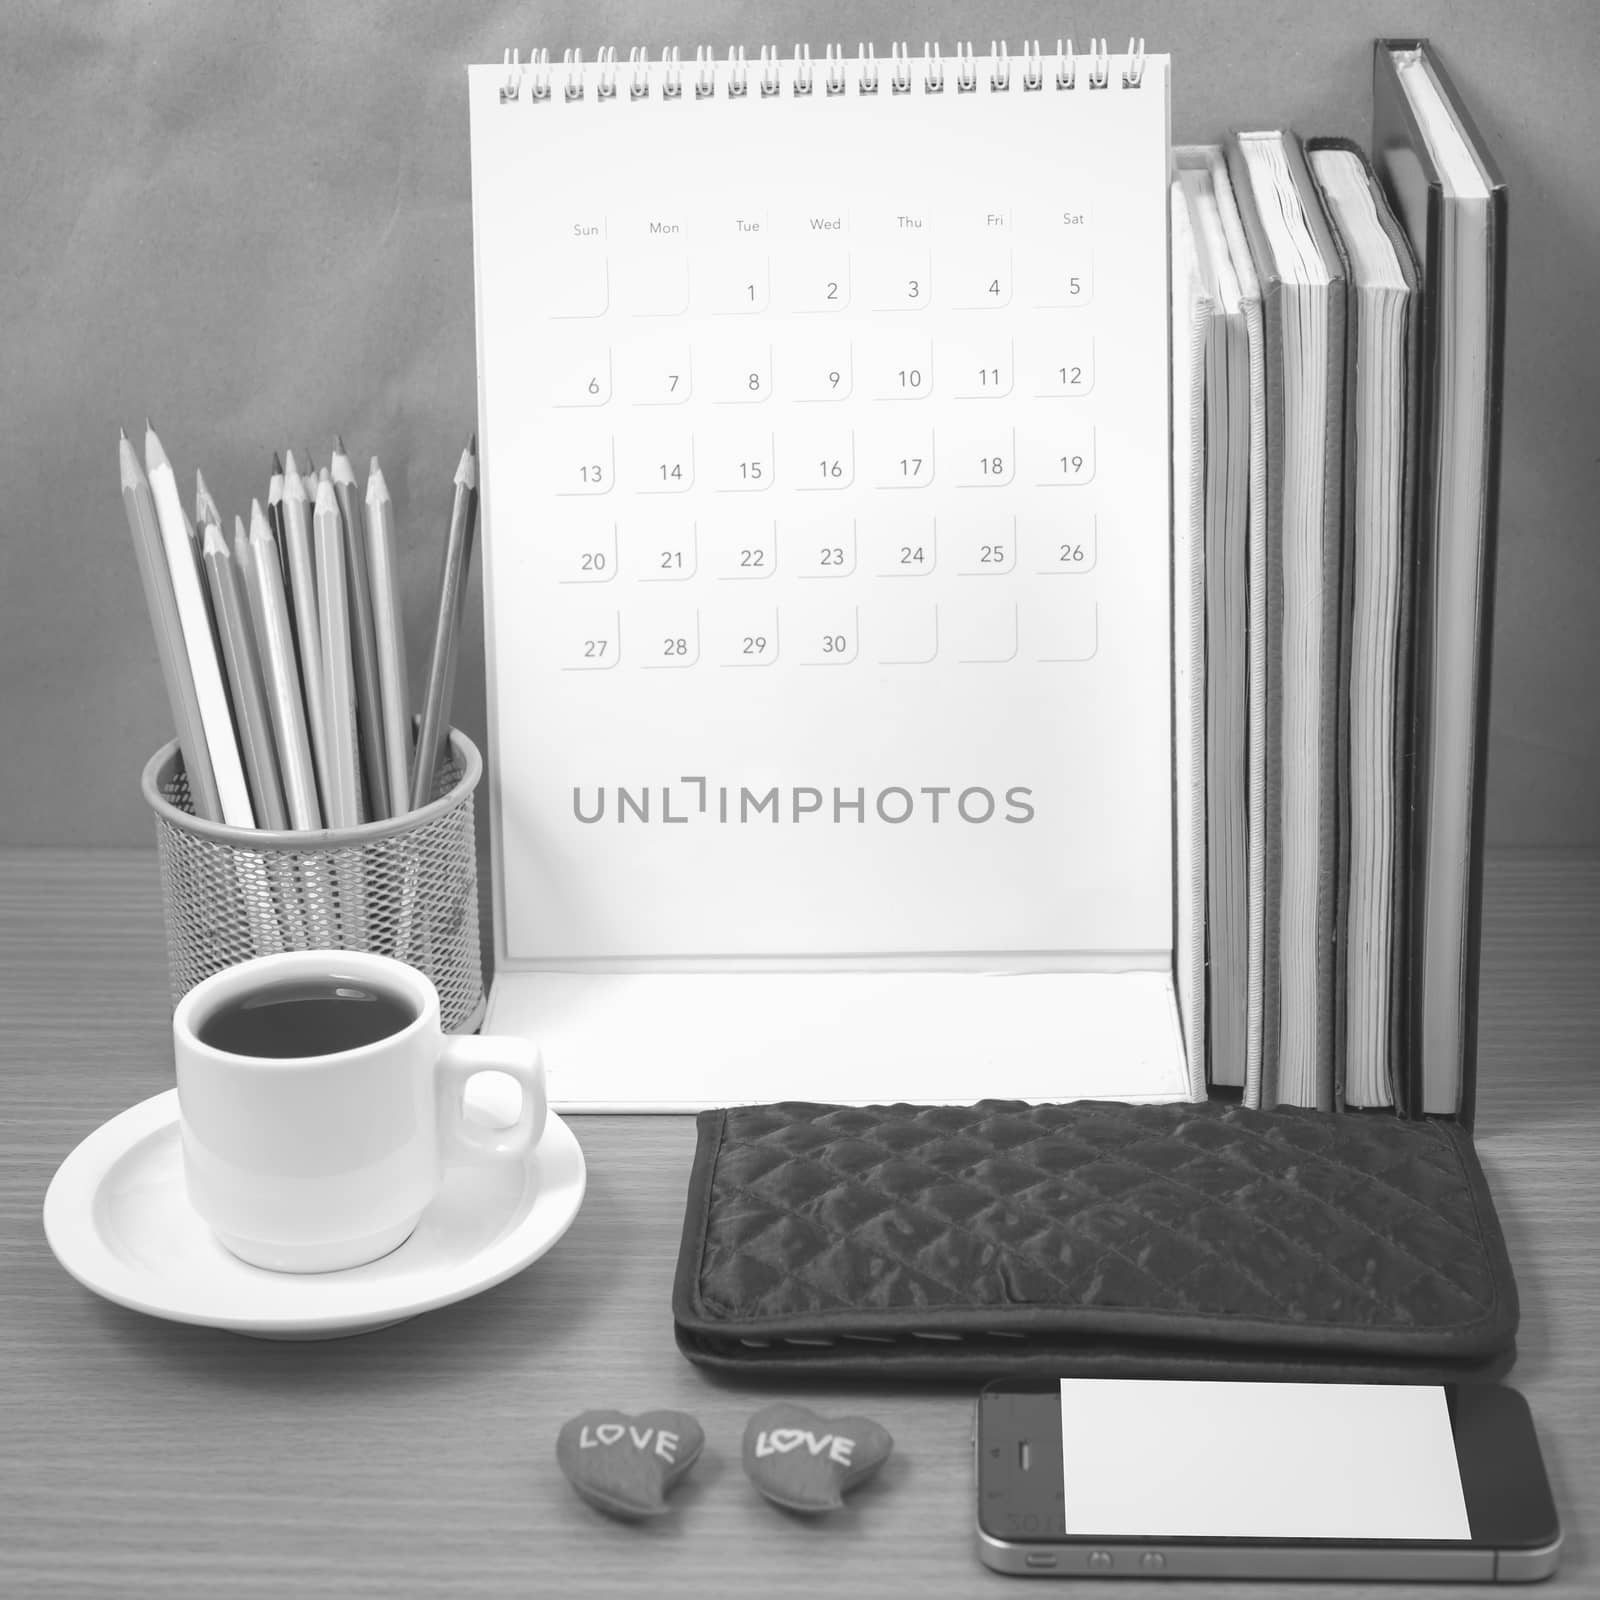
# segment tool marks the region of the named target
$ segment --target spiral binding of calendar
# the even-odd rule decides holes
[[[1014,67],[1023,92],[1038,92],[1050,86],[1059,91],[1107,89],[1112,81],[1113,58],[1104,37],[1090,40],[1088,52],[1078,56],[1071,40],[1058,40],[1053,56],[1041,50],[1039,40],[1025,41],[1018,57],[1012,57],[1005,42],[991,42],[988,57],[977,58],[970,42],[957,45],[954,56],[945,58],[938,43],[925,43],[919,60],[905,43],[894,44],[886,63],[876,56],[874,46],[863,43],[851,59],[841,44],[828,45],[820,62],[813,59],[809,45],[794,46],[788,85],[791,95],[834,97],[850,92],[849,68],[854,65],[857,95],[906,95],[918,84],[929,94],[1010,91]],[[590,92],[599,100],[692,99],[774,97],[784,93],[783,60],[775,46],[763,46],[753,61],[742,46],[734,46],[719,60],[710,47],[696,47],[693,62],[683,60],[677,47],[667,47],[654,62],[642,48],[631,49],[624,65],[614,47],[600,48],[591,64],[578,49],[567,49],[554,65],[547,49],[533,49],[524,63],[517,48],[505,51],[500,102],[580,101]],[[1118,72],[1122,89],[1142,87],[1146,61],[1144,39],[1130,38]]]

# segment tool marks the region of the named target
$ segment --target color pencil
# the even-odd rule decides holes
[[[291,450],[286,457],[282,507],[285,529],[286,558],[291,577],[292,613],[302,689],[321,808],[325,816],[331,812],[325,710],[326,705],[312,536],[308,520],[308,496]]]
[[[344,561],[344,537],[336,498],[325,468],[318,489],[313,518],[325,700],[324,722],[328,740],[328,791],[324,807],[329,827],[351,827],[361,822],[359,799],[360,783],[356,744],[355,695],[350,636],[348,587]]]
[[[249,553],[254,580],[249,590],[253,604],[260,607],[253,615],[290,825],[297,829],[316,829],[322,826],[291,622],[281,580],[281,565],[273,533],[259,501],[252,501]]]
[[[381,690],[384,753],[389,794],[396,816],[408,808],[410,800],[410,771],[412,752],[412,723],[393,505],[377,456],[371,458],[365,501],[373,615]]]
[[[256,653],[232,552],[215,519],[203,523],[202,556],[208,582],[253,809],[259,826],[280,831],[288,826],[270,717],[259,676]],[[243,537],[242,521],[237,532]]]
[[[203,539],[204,529],[209,525],[222,526],[221,514],[205,482],[202,471],[196,470],[196,497],[195,526],[203,547]]]
[[[332,459],[331,477],[343,527],[350,610],[351,636],[361,768],[372,818],[386,818],[394,813],[389,792],[384,746],[384,723],[368,548],[369,538],[364,519],[364,509],[356,491],[356,477],[341,438],[336,437],[336,448]]]
[[[230,826],[251,828],[255,821],[212,630],[211,621],[194,554],[193,537],[180,500],[173,470],[157,436],[147,423],[145,448],[148,479],[166,554],[186,651],[200,709],[202,726],[219,797],[222,820]]]
[[[222,808],[206,742],[200,706],[186,650],[178,609],[151,489],[125,431],[120,434],[119,450],[122,496],[171,711],[173,726],[182,753],[194,815],[206,820],[222,821]]]
[[[234,537],[232,547],[236,571],[240,577],[246,604],[246,615],[257,656],[258,671],[261,665],[261,644],[256,619],[259,612],[259,600],[253,567],[249,557],[248,533],[241,518],[236,515]]]
[[[275,451],[273,457],[273,471],[269,480],[266,513],[278,550],[282,580],[286,601],[292,608],[292,582],[287,566],[285,531],[282,512],[283,486],[284,475],[282,461]]]
[[[234,568],[243,596],[245,621],[254,656],[258,681],[262,688],[264,700],[269,706],[269,732],[272,738],[275,766],[278,770],[280,801],[284,798],[280,757],[278,753],[276,733],[270,721],[270,702],[265,647],[262,637],[262,610],[259,584],[250,550],[248,531],[242,518],[236,515],[232,549]],[[290,827],[288,819],[281,826]]]
[[[196,484],[194,521],[189,530],[193,537],[197,568],[201,574],[202,588],[207,597],[214,642],[223,666],[226,683],[226,661],[223,655],[220,627],[215,608],[215,601],[210,589],[203,556],[204,530],[210,524],[222,528],[221,513],[205,482],[202,472],[197,468],[195,475]],[[236,738],[243,739],[235,717]],[[247,784],[249,780],[248,760],[245,760]],[[241,757],[246,755],[241,747]]]
[[[435,769],[450,713],[460,626],[465,605],[466,585],[477,507],[476,437],[474,433],[458,464],[451,517],[442,564],[437,621],[411,783],[411,807],[423,806],[431,798]]]

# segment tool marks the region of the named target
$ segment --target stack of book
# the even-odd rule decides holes
[[[1236,132],[1223,146],[1180,149],[1173,188],[1176,639],[1180,705],[1178,853],[1204,865],[1192,913],[1179,906],[1180,944],[1196,959],[1177,973],[1187,1035],[1205,1050],[1211,1084],[1239,1086],[1250,1104],[1397,1109],[1470,1119],[1475,1061],[1476,988],[1504,302],[1505,189],[1435,52],[1423,41],[1379,40],[1375,50],[1372,158],[1346,140],[1301,138],[1286,130]]]

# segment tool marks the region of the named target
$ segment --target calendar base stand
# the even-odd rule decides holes
[[[789,1099],[846,1104],[959,1104],[992,1097],[1045,1101],[1096,1099],[1154,1102],[1194,1098],[1197,1092],[1186,1064],[1171,976],[1162,971],[999,974],[964,972],[761,972],[607,973],[511,970],[496,976],[483,1030],[529,1037],[544,1053],[551,1105],[563,1112],[688,1113],[711,1107]]]

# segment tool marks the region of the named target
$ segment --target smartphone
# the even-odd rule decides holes
[[[1557,1566],[1562,1537],[1529,1409],[1519,1393],[1498,1385],[1427,1386],[1069,1379],[995,1382],[980,1392],[974,1433],[978,1548],[983,1564],[1002,1573],[1035,1577],[1434,1580],[1460,1582],[1529,1582],[1549,1577]]]

